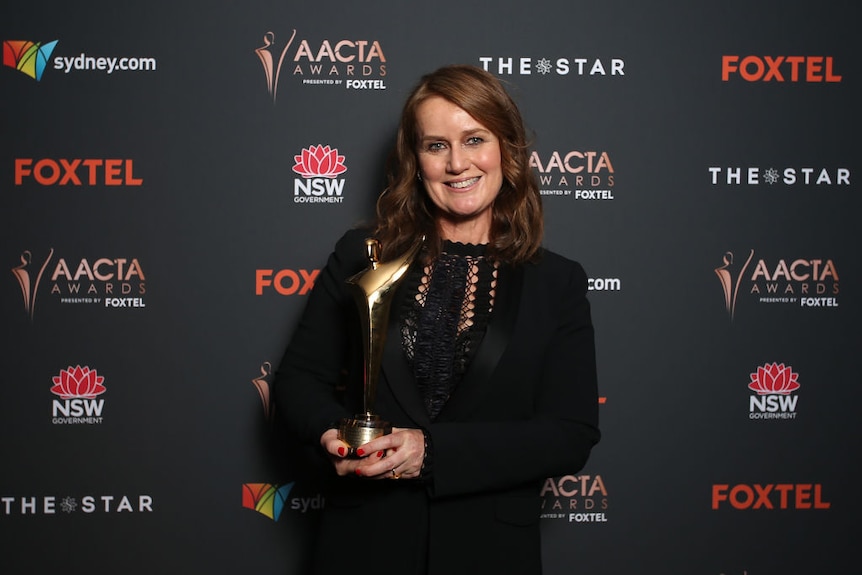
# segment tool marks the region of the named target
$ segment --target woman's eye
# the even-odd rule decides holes
[[[482,138],[477,136],[474,136],[469,138],[466,140],[467,145],[477,145],[482,143],[483,139]]]
[[[442,150],[445,149],[445,145],[441,142],[433,142],[429,144],[428,143],[427,149],[428,151],[433,152],[437,152]]]

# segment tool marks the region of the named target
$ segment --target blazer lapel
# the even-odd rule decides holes
[[[492,385],[492,375],[511,338],[517,318],[523,285],[523,265],[515,268],[503,265],[499,271],[494,307],[486,333],[468,370],[458,387],[438,417],[440,421],[461,419],[468,417],[473,407],[480,403]]]
[[[391,311],[388,325],[387,336],[381,367],[381,377],[384,377],[395,399],[405,413],[415,421],[420,427],[427,427],[431,422],[415,381],[412,371],[403,351],[400,330],[399,313],[396,305]],[[404,296],[403,292],[405,288],[403,284],[396,289],[393,302],[401,302]]]

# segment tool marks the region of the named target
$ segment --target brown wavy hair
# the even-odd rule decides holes
[[[439,254],[442,243],[434,215],[436,209],[417,177],[419,166],[418,154],[419,138],[416,118],[418,107],[429,98],[438,96],[458,106],[493,133],[500,141],[503,184],[493,204],[488,256],[498,261],[517,264],[531,260],[538,254],[543,236],[543,211],[537,178],[529,165],[529,147],[522,115],[513,100],[496,77],[480,68],[468,65],[449,65],[423,76],[404,103],[394,148],[387,162],[387,187],[377,201],[377,223],[375,235],[382,245],[381,259],[395,257],[407,251],[421,236],[425,234],[428,260]]]

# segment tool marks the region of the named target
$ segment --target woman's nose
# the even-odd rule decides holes
[[[456,146],[451,148],[447,168],[450,173],[461,173],[469,167],[470,163],[469,154],[460,147]]]

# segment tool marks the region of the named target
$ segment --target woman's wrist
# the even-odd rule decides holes
[[[433,460],[432,445],[430,435],[426,430],[422,429],[424,440],[424,446],[423,461],[420,469],[419,478],[423,480],[429,478],[432,472],[433,466]]]

